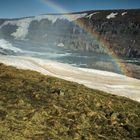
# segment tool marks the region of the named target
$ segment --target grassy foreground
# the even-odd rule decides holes
[[[58,140],[97,140],[95,139],[104,140],[111,140],[136,139],[140,139],[140,103],[131,100],[126,98],[108,94],[100,91],[90,89],[82,85],[51,77],[42,75],[36,72],[31,71],[27,70],[19,70],[13,67],[7,66],[0,64],[0,139],[3,140]]]

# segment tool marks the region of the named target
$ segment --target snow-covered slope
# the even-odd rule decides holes
[[[140,102],[140,80],[134,79],[129,77],[114,73],[103,71],[91,69],[83,69],[74,67],[69,65],[56,62],[48,60],[44,60],[27,57],[20,57],[4,56],[0,56],[0,62],[9,65],[15,66],[22,69],[28,69],[37,71],[43,73],[41,74],[46,74],[52,76],[58,77],[63,79],[83,84],[91,88],[100,90],[113,94],[123,96],[125,96],[129,98]]]

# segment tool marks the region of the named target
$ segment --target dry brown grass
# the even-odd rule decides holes
[[[14,140],[26,140],[30,139],[37,140],[76,140],[113,139],[117,140],[124,139],[140,139],[140,103],[131,100],[126,98],[112,95],[99,91],[90,89],[85,87],[85,86],[55,78],[39,74],[39,73],[27,70],[19,70],[13,67],[6,66],[0,63],[0,139],[5,140],[13,139]]]

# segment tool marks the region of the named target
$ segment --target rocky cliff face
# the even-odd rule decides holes
[[[116,54],[122,57],[135,58],[140,58],[140,10],[110,10],[106,11],[92,11],[77,13],[68,14],[54,15],[42,15],[35,17],[30,17],[19,19],[0,19],[0,38],[2,38],[14,41],[15,40],[29,40],[33,42],[37,42],[54,45],[54,46],[67,48],[72,50],[83,51],[90,51],[98,53],[107,53],[105,49],[100,45],[100,39],[104,38],[108,42],[110,47],[116,52]],[[91,35],[93,30],[99,34],[98,39]],[[84,29],[79,26],[79,23],[82,23],[82,26],[84,26]],[[85,30],[87,27],[91,31],[90,33]]]

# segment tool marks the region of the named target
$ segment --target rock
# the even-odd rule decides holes
[[[118,117],[117,119],[118,113],[113,113],[111,116],[111,124],[113,125],[117,123],[117,121]]]
[[[5,119],[7,114],[7,112],[3,110],[0,110],[0,119],[1,121]]]

